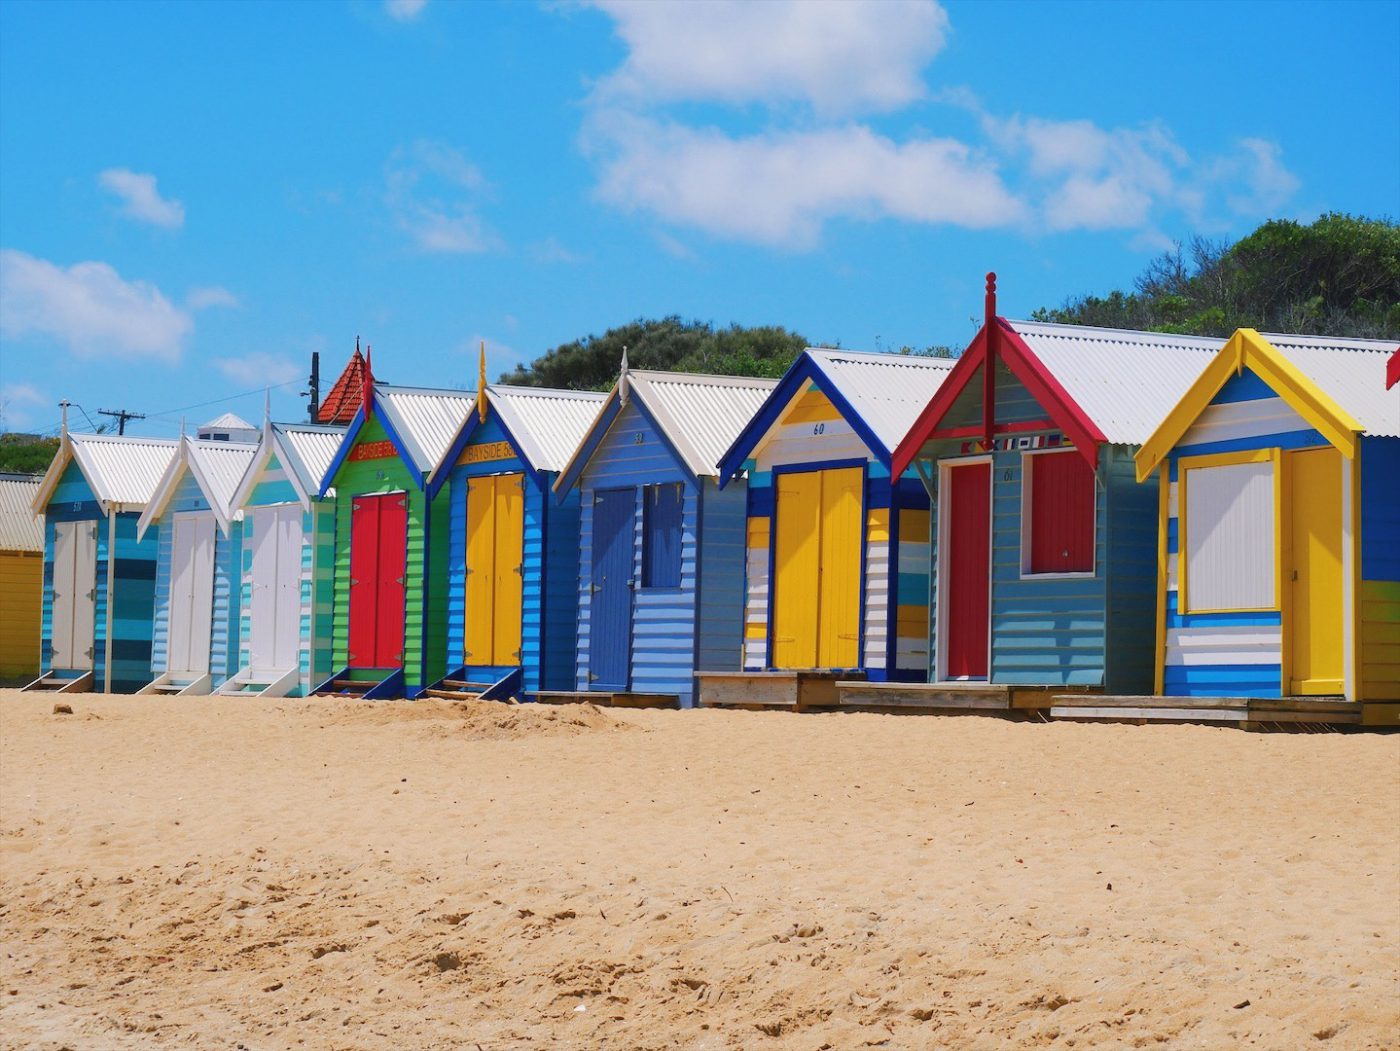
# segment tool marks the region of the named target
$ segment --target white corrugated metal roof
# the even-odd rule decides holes
[[[630,396],[639,396],[696,477],[717,477],[719,459],[740,434],[777,384],[776,380],[630,369],[627,374]]]
[[[96,496],[105,504],[122,504],[131,509],[144,506],[152,497],[178,446],[176,441],[127,436],[70,434],[73,452]]]
[[[1366,434],[1384,437],[1400,437],[1400,390],[1385,390],[1387,359],[1397,350],[1394,343],[1380,341],[1261,333],[1266,340],[1283,354],[1343,409],[1365,428]]]
[[[398,387],[376,382],[374,388],[377,409],[385,412],[395,431],[405,443],[417,469],[425,476],[431,473],[446,454],[475,405],[475,392],[422,388]]]
[[[1008,323],[1078,405],[1098,427],[1109,443],[1134,445],[1144,443],[1209,364],[1226,340],[1216,337],[1204,337],[1110,329],[1015,320]]]
[[[249,443],[187,439],[188,457],[208,500],[226,519],[232,512],[231,502],[242,479],[257,451],[257,446]]]
[[[488,398],[532,465],[538,470],[559,471],[567,464],[587,432],[607,398],[606,393],[503,385],[492,385],[487,388]]]
[[[281,446],[286,453],[282,458],[287,469],[294,473],[306,493],[315,495],[342,442],[347,428],[310,424],[272,424]]]
[[[200,430],[216,429],[225,430],[235,429],[254,430],[258,428],[232,413],[225,413],[214,419],[201,425]]]
[[[44,533],[43,518],[34,514],[32,504],[39,490],[40,476],[0,474],[0,551],[42,552],[44,548]]]
[[[953,359],[886,353],[871,353],[809,347],[805,352],[830,380],[890,452],[899,444],[957,362]]]

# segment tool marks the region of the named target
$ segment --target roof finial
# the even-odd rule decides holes
[[[70,405],[69,401],[65,399],[60,401],[59,405],[61,410],[61,436],[66,436],[68,431],[68,409]]]
[[[186,417],[182,414],[180,425],[180,439],[183,441],[186,437],[186,429],[187,431],[186,422]]]
[[[270,387],[265,389],[264,412],[264,427],[266,428],[270,422]]]
[[[627,348],[624,344],[622,352],[620,371],[618,385],[620,402],[623,406],[627,404],[629,391],[629,368],[627,354]]]
[[[365,422],[368,422],[371,417],[373,409],[373,391],[374,379],[372,371],[372,349],[371,345],[366,345],[364,357],[365,361],[362,382],[362,406]]]
[[[997,276],[995,272],[988,272],[986,276],[986,320],[989,325],[997,315]]]
[[[484,424],[487,418],[488,412],[486,366],[484,338],[480,343],[479,367],[477,399],[477,409],[480,422]]]

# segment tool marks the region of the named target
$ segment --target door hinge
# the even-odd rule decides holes
[[[598,593],[601,589],[601,585],[596,583],[590,583],[589,587],[589,591],[590,595]]]
[[[598,678],[597,674],[590,671],[588,674],[588,682],[596,682]]]
[[[401,576],[396,579],[396,583],[402,586],[406,584],[406,576]]]

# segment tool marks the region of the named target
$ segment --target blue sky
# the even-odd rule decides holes
[[[984,271],[1001,274],[1001,313],[1016,317],[1074,294],[1127,286],[1148,258],[1179,237],[1239,237],[1270,216],[1310,220],[1324,211],[1400,215],[1400,4],[714,3],[497,4],[410,0],[243,4],[0,4],[0,396],[7,430],[54,429],[58,402],[151,412],[135,432],[166,436],[229,409],[256,420],[269,384],[276,417],[298,418],[301,382],[313,349],[332,380],[359,336],[374,346],[377,375],[404,384],[471,386],[477,340],[486,339],[492,376],[557,344],[644,315],[786,325],[815,342],[865,349],[966,342],[974,330]]]

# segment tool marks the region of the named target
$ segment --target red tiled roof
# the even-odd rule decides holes
[[[317,414],[317,422],[325,424],[349,425],[362,403],[362,386],[365,368],[365,361],[358,346],[340,376],[322,401]]]

